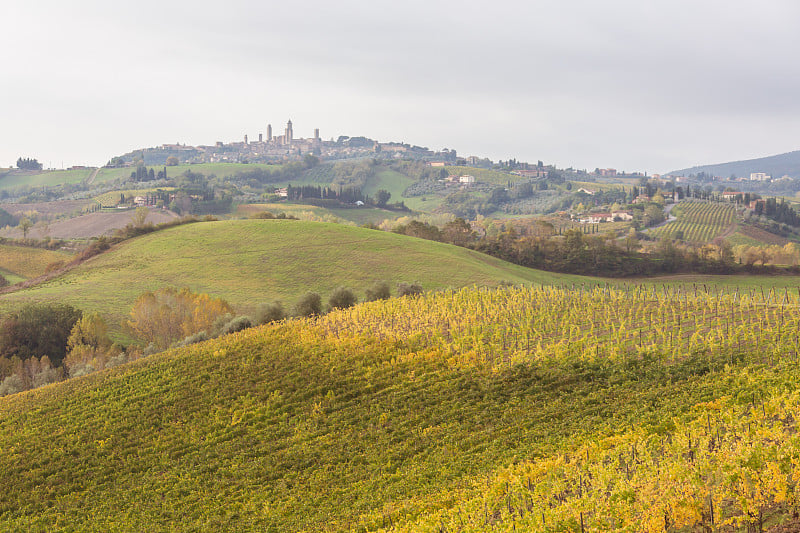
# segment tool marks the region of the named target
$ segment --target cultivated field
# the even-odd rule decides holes
[[[800,476],[798,334],[800,315],[798,297],[786,292],[709,293],[680,290],[533,287],[495,290],[465,289],[371,303],[317,318],[262,327],[145,359],[108,371],[0,399],[0,470],[5,486],[0,496],[0,527],[7,530],[153,530],[482,532],[553,531],[758,531],[791,518],[798,496],[796,481]]]
[[[6,211],[14,215],[20,216],[30,214],[46,218],[56,218],[61,217],[76,216],[82,213],[89,206],[93,203],[91,200],[64,200],[60,201],[29,203],[4,203],[0,205]]]
[[[132,222],[134,211],[132,209],[113,212],[95,212],[68,219],[58,220],[51,222],[46,226],[39,224],[32,227],[28,234],[28,238],[40,238],[49,237],[61,239],[83,239],[105,235],[111,235],[115,230],[123,227]],[[145,221],[156,224],[174,219],[177,215],[169,211],[151,209]],[[23,233],[18,227],[0,229],[0,236],[10,238],[23,238]]]
[[[696,243],[707,243],[720,236],[735,223],[736,207],[731,204],[687,201],[679,204],[672,210],[672,214],[676,216],[677,220],[649,232],[656,237],[666,236]]]

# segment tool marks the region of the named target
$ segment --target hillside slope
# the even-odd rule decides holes
[[[183,225],[133,239],[44,284],[0,297],[0,307],[8,308],[25,301],[63,301],[87,311],[98,311],[106,317],[112,328],[117,327],[140,293],[166,286],[185,287],[226,299],[241,312],[251,312],[264,300],[281,299],[289,306],[306,291],[317,291],[325,298],[331,290],[340,285],[352,287],[362,298],[364,290],[376,280],[386,280],[392,283],[420,281],[426,290],[473,285],[496,285],[502,281],[517,283],[571,281],[582,278],[535,271],[458,247],[384,232],[324,223],[284,220],[233,220]]]
[[[777,178],[787,175],[794,177],[800,177],[800,150],[771,156],[746,160],[714,164],[702,165],[680,170],[676,170],[666,173],[671,175],[686,176],[703,172],[716,176],[728,177],[732,175],[739,177],[749,177],[750,173],[764,172]]]
[[[650,291],[567,291],[550,288],[466,290],[366,304],[317,319],[267,326],[135,362],[120,368],[0,399],[0,474],[5,482],[0,497],[0,529],[33,531],[120,530],[333,531],[581,531],[656,531],[684,531],[715,523],[750,524],[764,516],[773,521],[796,500],[795,490],[783,481],[797,477],[800,443],[795,436],[800,415],[799,371],[792,351],[800,318],[795,297],[780,309],[755,295],[729,296]]]

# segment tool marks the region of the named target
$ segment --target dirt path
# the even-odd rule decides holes
[[[93,170],[89,176],[86,181],[86,184],[89,185],[93,184],[94,181],[96,177],[100,170],[99,166]]]

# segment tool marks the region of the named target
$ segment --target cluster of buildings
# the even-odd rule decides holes
[[[611,212],[602,212],[586,214],[580,217],[571,217],[575,220],[579,221],[580,223],[593,224],[618,221],[628,221],[633,220],[633,213],[629,211],[615,211]]]
[[[474,176],[470,175],[450,175],[443,180],[447,185],[454,185],[458,184],[467,187],[475,184],[476,180]]]
[[[456,150],[431,151],[427,148],[396,142],[383,143],[363,137],[350,137],[342,136],[337,139],[323,140],[317,127],[313,131],[313,136],[305,138],[295,136],[293,124],[289,119],[282,134],[276,134],[273,130],[272,124],[267,124],[265,133],[258,133],[256,139],[244,134],[243,141],[227,143],[219,141],[212,145],[189,146],[182,144],[164,144],[159,147],[135,152],[142,155],[146,165],[163,164],[163,160],[170,156],[176,157],[180,163],[250,162],[255,163],[283,162],[302,159],[307,153],[329,160],[365,157],[400,158],[410,158],[428,161],[440,161],[442,166],[458,164]]]

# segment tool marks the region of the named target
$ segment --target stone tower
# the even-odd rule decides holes
[[[285,134],[285,143],[287,144],[291,144],[293,140],[292,120],[289,120],[286,127]]]
[[[258,136],[259,142],[259,143],[263,142],[263,134],[261,133],[259,133],[259,138]]]
[[[319,128],[315,128],[314,131],[314,140],[319,140]]]
[[[267,129],[267,141],[270,142],[273,140],[272,129],[272,128],[271,124],[268,124]]]
[[[248,137],[245,133],[244,140],[244,144],[248,145]]]

